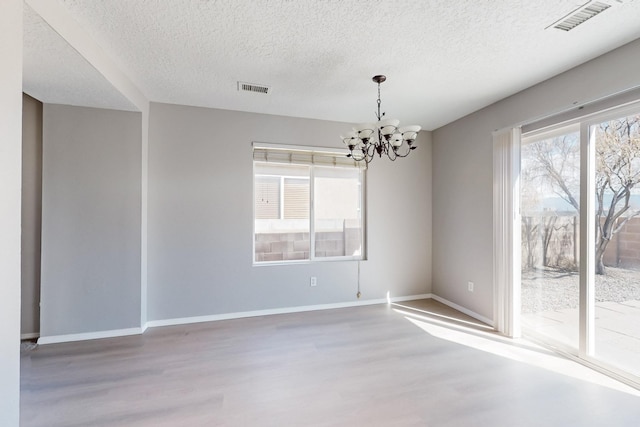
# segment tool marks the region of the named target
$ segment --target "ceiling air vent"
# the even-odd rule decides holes
[[[268,86],[251,83],[243,82],[238,81],[238,91],[243,91],[267,94],[270,92],[270,87]]]
[[[565,31],[569,31],[593,17],[597,15],[612,6],[603,2],[591,1],[580,7],[551,25],[553,27]]]

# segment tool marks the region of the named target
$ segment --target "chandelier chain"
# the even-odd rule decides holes
[[[381,83],[379,81],[378,83],[378,89],[377,108],[377,112],[376,116],[379,122],[380,119],[381,121],[381,91],[380,87]]]

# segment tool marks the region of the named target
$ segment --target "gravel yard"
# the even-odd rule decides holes
[[[533,270],[522,273],[521,297],[522,301],[522,313],[533,313],[578,307],[578,299],[579,277],[578,272],[550,268]],[[608,267],[605,275],[595,275],[596,302],[606,301],[621,302],[632,300],[640,300],[640,271]]]

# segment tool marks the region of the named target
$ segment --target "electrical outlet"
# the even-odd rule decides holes
[[[474,292],[474,282],[469,281],[468,284],[468,291],[470,292]]]
[[[314,276],[313,275],[310,279],[310,285],[311,287],[315,287],[317,284],[317,278]]]

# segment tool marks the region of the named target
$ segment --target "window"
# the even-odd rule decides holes
[[[316,149],[308,150],[254,144],[254,263],[274,263],[304,261],[363,259],[363,217],[363,193],[364,169],[342,153]]]

